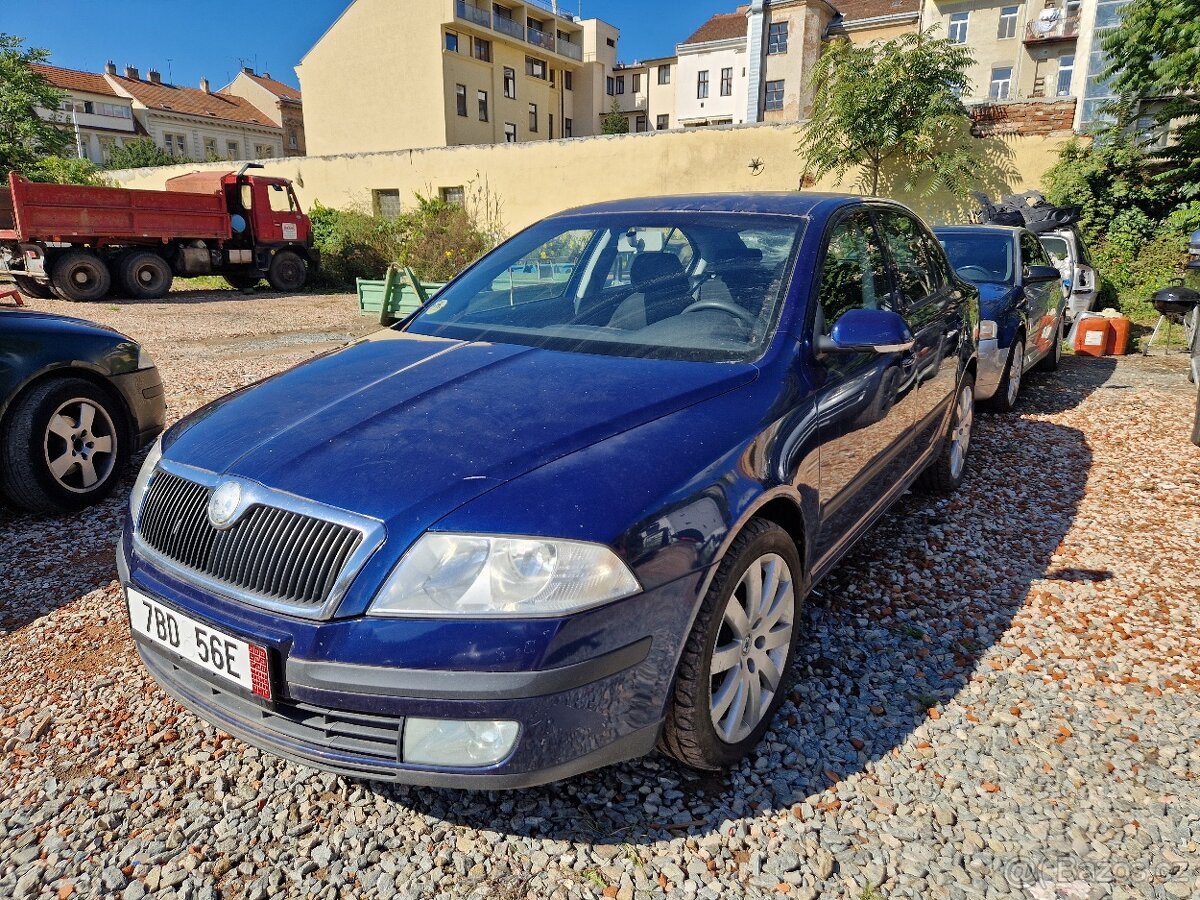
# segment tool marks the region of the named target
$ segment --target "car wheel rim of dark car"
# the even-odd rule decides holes
[[[45,461],[51,475],[59,486],[74,493],[89,493],[107,480],[116,462],[116,432],[112,419],[100,405],[83,398],[74,398],[62,404],[50,418],[44,441]]]
[[[955,416],[955,422],[952,430],[951,463],[952,476],[957,479],[964,469],[970,443],[973,420],[973,392],[970,385],[965,385],[960,389]]]
[[[714,646],[710,667],[711,685],[710,713],[717,734],[726,743],[735,744],[746,739],[764,718],[781,683],[795,625],[795,591],[790,567],[781,556],[771,553],[759,557],[751,563],[728,600]]]
[[[1018,398],[1023,374],[1024,358],[1024,345],[1019,342],[1014,344],[1012,360],[1010,366],[1007,393],[1007,399],[1010,406],[1015,404]]]

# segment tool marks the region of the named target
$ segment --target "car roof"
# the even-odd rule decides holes
[[[857,195],[814,192],[744,192],[685,195],[666,195],[617,200],[585,205],[567,210],[558,215],[573,215],[607,213],[707,212],[783,215],[794,216],[824,216],[841,207],[862,204],[866,198]]]
[[[1027,230],[1023,227],[975,224],[971,225],[939,226],[932,228],[935,234],[985,234],[1015,236]]]

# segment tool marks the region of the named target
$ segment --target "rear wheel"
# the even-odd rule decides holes
[[[261,282],[262,278],[261,273],[255,272],[253,273],[232,273],[224,275],[225,280],[229,283],[232,288],[242,291],[254,289]]]
[[[737,537],[722,560],[681,655],[660,747],[685,765],[702,770],[717,770],[738,762],[756,746],[766,732],[788,689],[802,603],[801,564],[795,542],[782,527],[763,519],[753,519]]]
[[[949,494],[958,489],[964,479],[971,441],[974,416],[974,375],[967,374],[959,386],[947,431],[943,438],[936,458],[917,480],[916,486],[927,493]]]
[[[76,301],[94,301],[102,299],[109,291],[112,281],[110,273],[104,262],[92,253],[84,251],[71,251],[59,258],[52,269],[52,281],[55,291],[65,299]]]
[[[119,281],[130,297],[137,299],[158,299],[164,297],[169,291],[173,282],[174,275],[168,263],[160,255],[147,251],[134,251],[123,257],[119,264]]]
[[[1000,382],[996,393],[988,402],[988,408],[995,412],[1004,413],[1011,412],[1015,408],[1022,382],[1025,359],[1025,341],[1024,336],[1019,334],[1014,342],[1009,355],[1004,374]]]
[[[299,291],[305,284],[307,277],[307,268],[305,263],[298,254],[291,251],[283,251],[276,254],[272,260],[267,277],[271,286],[278,291],[291,292]]]
[[[35,512],[69,512],[97,502],[109,494],[119,480],[129,453],[124,413],[117,401],[96,385],[78,378],[64,378],[37,385],[16,402],[0,445],[0,489],[13,503]]]
[[[1062,353],[1062,346],[1064,338],[1063,329],[1063,323],[1060,317],[1060,321],[1056,324],[1053,347],[1038,363],[1036,367],[1038,371],[1047,372],[1052,372],[1058,369],[1061,361]]]
[[[49,283],[38,281],[29,276],[13,275],[15,284],[22,294],[34,299],[55,299],[55,295]]]

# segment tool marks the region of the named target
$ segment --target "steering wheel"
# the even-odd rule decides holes
[[[731,315],[740,320],[749,327],[753,327],[757,319],[744,309],[731,302],[719,300],[701,300],[684,309],[682,315],[706,309],[711,309],[721,311]]]
[[[994,273],[982,266],[968,265],[956,269],[956,273],[966,280],[989,280],[994,277]]]

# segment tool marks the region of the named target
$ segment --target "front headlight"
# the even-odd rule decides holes
[[[437,617],[542,617],[573,613],[639,592],[640,584],[620,559],[606,546],[573,541],[460,534],[426,533],[403,557],[373,601],[367,613],[374,616]]]
[[[143,345],[138,345],[137,350],[137,371],[141,371],[147,369],[155,367],[156,363],[147,349]]]
[[[993,340],[997,338],[998,334],[998,325],[995,321],[989,320],[981,320],[979,324],[978,340]]]
[[[161,436],[150,449],[136,479],[130,494],[130,514],[135,527],[137,522],[150,480],[162,455]]]

